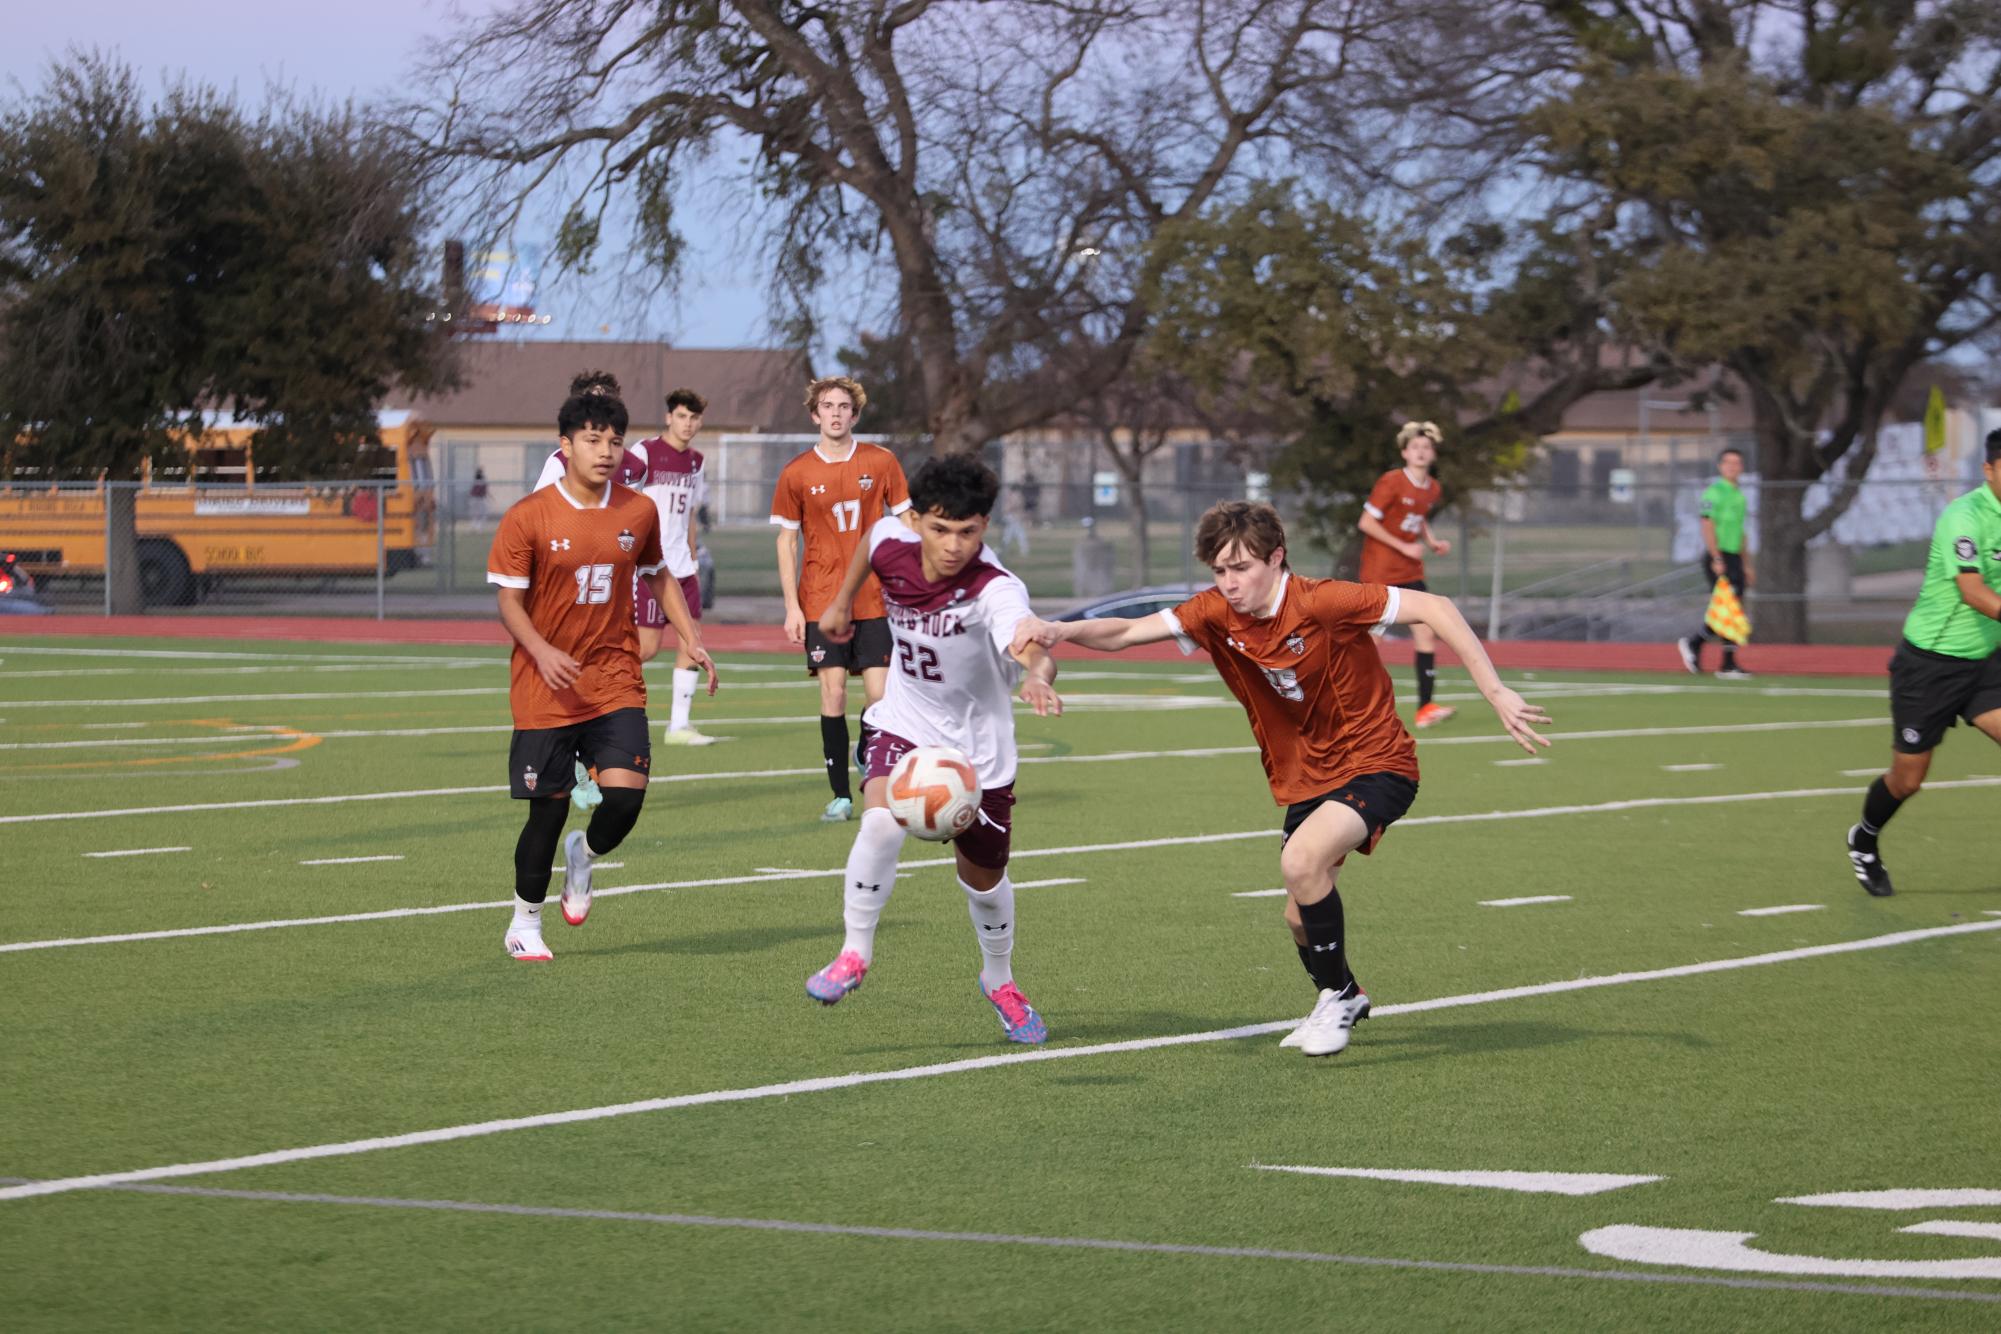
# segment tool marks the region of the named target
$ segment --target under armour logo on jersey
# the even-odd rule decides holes
[[[567,538],[560,539],[551,539],[550,544],[551,551],[568,551],[571,547],[571,541]]]
[[[809,487],[809,494],[817,495],[825,493],[828,489],[826,485],[823,484],[819,485],[813,485]]]

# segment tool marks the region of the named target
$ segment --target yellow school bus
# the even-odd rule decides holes
[[[219,419],[190,439],[185,466],[145,466],[136,499],[136,529],[141,582],[147,604],[190,604],[222,580],[244,577],[374,575],[379,553],[390,575],[428,562],[435,537],[435,505],[429,449],[431,427],[403,411],[381,413],[378,444],[364,445],[363,482],[303,483],[259,480],[250,442],[255,426]],[[37,578],[102,575],[106,561],[105,489],[0,479],[0,540]]]

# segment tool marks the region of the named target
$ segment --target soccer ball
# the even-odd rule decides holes
[[[895,763],[888,777],[888,807],[895,820],[909,833],[927,841],[946,841],[964,832],[976,819],[982,795],[977,776],[967,756],[952,747],[922,746],[910,750]]]

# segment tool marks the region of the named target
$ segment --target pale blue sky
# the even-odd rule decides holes
[[[337,99],[365,101],[391,94],[410,95],[407,76],[425,39],[446,32],[453,8],[477,11],[494,6],[482,0],[342,0],[328,4],[272,3],[268,0],[203,0],[163,5],[132,0],[63,0],[10,7],[0,48],[0,79],[6,100],[14,98],[13,80],[30,89],[41,84],[49,62],[71,47],[106,49],[135,67],[149,89],[173,72],[235,91],[253,105],[274,80]],[[609,290],[607,280],[573,279],[544,290],[538,308],[555,318],[547,334],[580,338],[664,338],[685,346],[742,346],[768,343],[763,277],[725,246],[726,224],[698,207],[682,211],[695,246],[688,273],[728,276],[691,282],[682,299],[632,311]]]

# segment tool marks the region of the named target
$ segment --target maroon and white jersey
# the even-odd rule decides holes
[[[636,449],[646,465],[644,479],[634,484],[654,501],[660,517],[661,537],[669,573],[678,580],[698,572],[690,541],[689,526],[699,506],[706,502],[707,494],[703,455],[693,448],[678,450],[664,439],[655,436],[628,450],[628,458]]]
[[[634,488],[640,488],[647,473],[647,451],[643,443],[627,448],[613,479],[617,483]],[[533,489],[540,490],[553,484],[566,473],[568,457],[559,445],[547,459]]]
[[[1012,783],[1018,762],[1011,697],[1022,671],[1008,651],[1017,623],[1032,614],[1025,585],[1004,567],[989,546],[952,579],[934,582],[923,575],[920,538],[895,517],[879,520],[867,535],[870,565],[879,582],[895,647],[884,696],[863,714],[867,724],[922,745],[945,745],[959,749],[970,758],[984,790]]]

